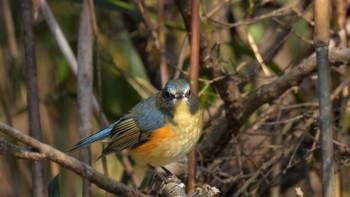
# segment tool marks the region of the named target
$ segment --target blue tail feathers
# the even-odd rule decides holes
[[[115,124],[117,124],[117,122],[104,129],[88,137],[83,139],[76,144],[70,151],[73,151],[84,146],[86,146],[90,144],[99,140],[101,140],[108,137]]]

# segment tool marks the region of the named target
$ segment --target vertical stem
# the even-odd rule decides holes
[[[92,96],[93,98],[92,89],[92,65],[93,49],[92,51],[93,43],[93,37],[91,19],[91,14],[89,9],[88,0],[84,0],[82,8],[80,25],[79,29],[78,46],[78,106],[80,122],[80,134],[82,138],[91,135],[92,106]],[[82,155],[84,163],[91,164],[91,158],[90,147],[84,147],[82,150]],[[90,185],[88,180],[84,179],[83,184],[83,196],[91,196]]]
[[[159,45],[160,65],[160,70],[162,87],[164,86],[169,79],[169,72],[168,70],[166,56],[165,57],[166,49],[166,38],[164,20],[165,17],[164,12],[164,0],[158,0],[158,15],[159,29],[158,33]]]
[[[199,7],[199,0],[192,0],[191,30],[190,44],[191,48],[191,52],[190,67],[191,65],[190,74],[190,83],[192,91],[197,95],[198,93],[198,86],[199,66],[199,50],[200,28]]]
[[[93,0],[88,0],[89,9],[91,17],[92,27],[95,40],[96,60],[96,73],[97,87],[98,97],[95,98],[98,100],[98,103],[102,103],[102,97],[101,95],[102,91],[101,74],[100,55],[99,56],[100,48],[100,44],[101,42],[99,34],[99,29],[97,23],[95,11],[94,4]],[[98,120],[100,127],[106,128],[108,125],[107,121],[102,111],[98,111],[100,112],[93,112],[98,115],[96,115],[96,119]],[[109,176],[108,170],[108,166],[107,162],[106,157],[102,157],[104,158],[101,158],[103,170],[103,173],[107,176]],[[108,196],[108,192],[106,190],[105,196]],[[102,149],[104,149],[104,144],[102,144]],[[97,108],[92,107],[95,109]]]
[[[70,46],[54,16],[49,6],[46,1],[47,0],[41,0],[41,12],[49,27],[56,40],[58,45],[67,61],[69,66],[73,73],[77,75],[78,63],[73,51]],[[97,120],[99,120],[100,126],[101,127],[107,127],[108,123],[108,121],[105,115],[102,111],[102,109],[98,101],[94,95],[92,98],[93,113]],[[122,165],[126,168],[132,168],[130,161],[126,159],[118,158],[122,161]],[[134,174],[129,174],[132,178],[133,183],[138,183],[139,181],[136,176],[132,175]]]
[[[330,72],[328,58],[328,46],[322,47],[316,47],[317,57],[317,63],[318,67],[317,69],[318,77],[318,81],[319,91],[318,89],[319,102],[320,118],[319,116],[321,135],[320,134],[321,147],[321,160],[322,188],[323,196],[333,196],[334,190],[334,173],[333,150],[333,136],[332,111],[330,96],[330,86],[331,88],[330,79]]]
[[[320,136],[321,148],[321,159],[322,189],[323,196],[328,197],[334,196],[334,173],[333,150],[333,136],[332,111],[330,95],[331,84],[330,81],[330,71],[328,57],[329,34],[330,12],[330,0],[315,0],[314,10],[315,18],[315,34],[314,40],[316,48],[317,62],[318,86],[320,118],[319,118],[321,134]]]
[[[199,0],[192,0],[191,15],[191,29],[190,44],[191,48],[190,71],[190,81],[191,89],[196,96],[198,96],[198,87],[199,65],[199,45],[200,29],[199,6]],[[195,149],[192,149],[188,156],[188,171],[187,190],[187,194],[191,194],[195,191],[196,181],[196,173],[197,169],[196,154]]]
[[[35,48],[35,43],[34,39],[33,26],[32,1],[28,0],[22,0],[21,3],[22,19],[23,35],[24,47],[26,70],[27,99],[28,104],[29,122],[30,135],[34,138],[40,141],[42,140],[41,127],[40,115],[39,108],[39,101],[37,81],[36,59]],[[46,196],[45,179],[43,162],[33,161],[32,166],[32,195],[37,197]]]
[[[2,3],[2,9],[4,16],[5,23],[5,27],[7,34],[9,50],[10,50],[11,58],[17,58],[18,54],[18,49],[15,31],[12,13],[11,12],[10,5],[8,0],[3,0]]]

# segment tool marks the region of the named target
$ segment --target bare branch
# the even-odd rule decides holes
[[[78,98],[78,107],[80,122],[80,127],[79,129],[81,138],[84,138],[92,134],[92,127],[91,123],[92,117],[92,102],[93,94],[92,90],[93,74],[93,64],[92,66],[93,58],[93,39],[92,22],[92,18],[91,13],[89,9],[89,0],[83,0],[80,22],[78,41],[78,72],[77,76],[78,80],[77,94]],[[89,146],[82,148],[82,155],[84,163],[91,164],[91,151]],[[83,180],[83,196],[91,196],[90,184],[87,180]]]
[[[328,54],[329,52],[328,47],[330,38],[329,34],[330,28],[330,0],[316,0],[314,6],[315,28],[314,40],[316,49],[317,63],[318,85],[318,94],[320,117],[319,116],[320,127],[321,159],[322,190],[323,196],[334,196],[334,166],[333,141],[333,131],[332,108],[330,92],[331,88],[331,82],[329,60]]]
[[[164,86],[169,79],[169,71],[167,63],[166,52],[166,42],[165,15],[164,11],[165,7],[164,4],[164,0],[158,0],[158,22],[159,24],[158,33],[160,60],[160,75],[162,84],[162,88]]]
[[[30,135],[34,138],[40,141],[42,140],[41,126],[39,106],[39,101],[37,75],[35,45],[35,39],[33,29],[33,24],[32,1],[22,0],[21,2],[22,20],[24,45],[26,72],[27,98],[28,105],[29,111],[28,109]],[[33,185],[32,196],[38,196],[36,197],[46,196],[44,166],[42,162],[32,162],[32,181]]]
[[[28,159],[36,161],[40,161],[48,159],[47,158],[46,156],[42,154],[37,152],[33,152],[33,150],[29,148],[16,145],[3,140],[0,140],[0,155],[4,155],[13,156],[17,158],[24,159]]]
[[[77,75],[78,64],[75,56],[65,37],[50,8],[46,1],[47,0],[41,0],[41,10],[45,19],[59,46],[61,50],[67,61],[70,68],[75,75]],[[101,123],[100,127],[104,127],[103,128],[108,126],[108,121],[104,113],[103,113],[99,103],[95,96],[93,96],[92,99],[93,112],[95,117],[98,121],[100,123]],[[122,164],[125,169],[132,169],[132,166],[130,161],[126,157],[119,155],[118,156]],[[131,177],[133,181],[137,186],[140,181],[137,178],[131,171],[127,170],[127,172]]]
[[[46,158],[70,170],[80,176],[88,180],[93,183],[97,186],[109,192],[117,194],[121,196],[135,196],[146,197],[147,195],[141,193],[130,188],[123,184],[103,175],[102,173],[98,172],[92,168],[88,165],[58,150],[31,137],[14,128],[11,127],[1,122],[0,123],[0,131],[27,145],[32,147],[36,150]]]
[[[200,32],[200,28],[199,5],[199,0],[191,0],[191,31],[189,35],[190,39],[191,52],[190,63],[190,83],[191,89],[196,96],[198,96],[198,89],[199,67],[199,50]],[[187,171],[188,169],[187,188],[187,194],[190,194],[194,192],[196,184],[197,165],[196,152],[193,148],[188,155],[188,164]]]
[[[140,13],[145,24],[151,33],[151,34],[155,48],[156,48],[160,58],[160,68],[162,87],[169,79],[169,74],[166,56],[165,57],[166,47],[166,38],[165,29],[164,22],[165,24],[164,17],[164,0],[159,0],[158,5],[158,11],[159,29],[160,30],[156,31],[156,26],[152,21],[151,16],[148,10],[144,0],[133,0],[133,2]]]
[[[13,59],[17,58],[19,54],[18,50],[18,46],[16,38],[15,33],[13,18],[10,7],[9,0],[3,0],[2,3],[2,10],[4,17],[7,36],[8,43],[10,54]]]

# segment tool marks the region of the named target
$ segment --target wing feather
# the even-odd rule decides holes
[[[103,151],[101,157],[106,155],[117,150],[122,150],[126,148],[133,147],[143,143],[148,140],[152,133],[152,131],[156,130],[164,126],[164,116],[159,110],[156,106],[155,101],[155,96],[153,96],[136,105],[130,112],[129,114],[125,116],[116,124],[112,127],[107,146]]]

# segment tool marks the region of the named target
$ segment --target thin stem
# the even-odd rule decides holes
[[[190,40],[191,46],[190,73],[190,81],[191,89],[196,96],[198,96],[198,87],[199,65],[199,47],[200,29],[199,6],[199,0],[192,0],[192,5],[191,28],[191,33]],[[195,149],[192,149],[188,156],[188,171],[187,190],[187,194],[191,194],[195,191],[196,183],[196,173],[197,169],[196,154]]]
[[[159,45],[160,63],[160,67],[161,79],[162,87],[164,86],[169,79],[169,74],[166,56],[165,54],[166,52],[166,39],[165,26],[165,22],[164,17],[165,19],[164,10],[164,0],[158,0],[158,20],[159,26],[158,35]]]
[[[27,99],[28,105],[29,125],[30,135],[34,138],[40,141],[42,140],[41,127],[39,104],[38,88],[37,83],[37,77],[36,60],[35,47],[34,34],[32,24],[33,24],[32,1],[24,0],[21,1],[22,19],[23,34],[26,71]],[[45,178],[44,169],[43,163],[35,161],[32,164],[32,195],[37,197],[46,196]]]
[[[80,122],[80,134],[81,138],[91,135],[92,125],[91,126],[92,112],[92,99],[93,95],[92,90],[92,80],[93,76],[92,71],[93,52],[92,48],[93,46],[93,37],[91,19],[91,13],[90,13],[88,0],[84,0],[83,3],[79,30],[78,45],[78,72],[77,76],[78,80],[78,90],[77,94],[78,98],[78,106]],[[82,150],[82,155],[84,163],[91,164],[91,152],[90,147],[83,147]],[[83,182],[83,196],[91,197],[90,185],[89,181],[85,179]]]
[[[331,91],[331,85],[329,61],[329,54],[328,47],[329,43],[330,11],[330,0],[316,0],[314,5],[315,23],[315,32],[314,39],[316,50],[317,69],[318,79],[318,91],[319,107],[320,115],[319,119],[321,135],[320,134],[321,150],[321,164],[322,186],[322,190],[323,196],[334,196],[334,168],[333,141],[333,132],[332,111],[330,89]]]

